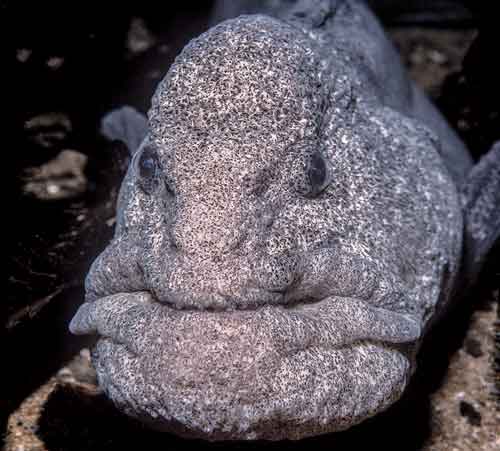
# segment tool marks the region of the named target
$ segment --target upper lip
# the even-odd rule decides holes
[[[179,320],[184,315],[191,315],[194,322],[196,315],[212,315],[215,324],[226,318],[242,322],[254,320],[275,339],[279,339],[285,345],[299,348],[319,346],[320,347],[341,348],[362,340],[391,344],[416,342],[420,337],[421,329],[419,322],[413,317],[382,308],[372,306],[368,302],[354,298],[330,297],[317,302],[286,307],[278,305],[258,307],[254,310],[241,310],[214,312],[195,310],[175,310],[167,305],[158,303],[149,292],[120,293],[104,297],[91,302],[85,302],[79,309],[71,321],[70,330],[76,334],[97,334],[127,345],[133,351],[135,345],[129,342],[127,327],[121,327],[123,323],[133,321],[139,309],[142,316],[153,315],[148,324],[158,327],[164,327],[167,334],[169,327],[162,323],[153,321],[155,316],[160,314],[158,309],[164,309],[161,315],[163,320],[174,322]]]

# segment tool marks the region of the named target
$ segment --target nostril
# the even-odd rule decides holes
[[[285,295],[294,288],[300,276],[298,267],[299,263],[296,256],[284,255],[271,256],[267,255],[259,258],[257,264],[253,267],[254,273],[255,281],[259,287],[269,292],[277,294]]]

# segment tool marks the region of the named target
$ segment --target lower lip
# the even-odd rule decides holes
[[[157,302],[147,291],[138,293],[120,293],[83,305],[71,323],[70,328],[75,334],[85,334],[94,333],[112,338],[119,343],[129,341],[128,332],[123,324],[131,324],[137,337],[155,331],[168,342],[175,336],[176,341],[200,341],[201,346],[211,333],[213,340],[226,339],[238,340],[250,331],[260,331],[281,346],[292,347],[317,346],[335,349],[349,346],[358,341],[364,340],[391,344],[414,343],[420,339],[420,327],[417,321],[405,315],[371,306],[366,302],[355,299],[335,297],[309,304],[303,304],[285,308],[279,305],[266,305],[253,310],[213,311],[187,310],[176,310]]]

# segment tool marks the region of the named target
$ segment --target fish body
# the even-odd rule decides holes
[[[387,408],[402,395],[415,368],[415,357],[425,333],[448,304],[464,295],[500,232],[500,145],[496,145],[475,167],[468,151],[437,110],[409,79],[376,18],[362,2],[346,1],[299,2],[261,14],[243,15],[217,24],[185,47],[157,88],[147,120],[128,106],[112,113],[102,122],[105,135],[127,142],[133,157],[119,193],[115,237],[93,264],[86,279],[86,299],[69,326],[74,333],[100,335],[92,355],[100,384],[119,409],[160,430],[211,440],[262,439],[295,439],[345,429]]]

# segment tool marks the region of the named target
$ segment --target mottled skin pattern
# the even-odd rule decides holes
[[[464,211],[458,185],[472,169],[471,160],[462,144],[437,112],[406,77],[394,51],[369,11],[355,1],[306,3],[306,11],[289,10],[278,19],[256,14],[223,22],[188,44],[158,87],[152,101],[146,135],[137,151],[129,135],[128,142],[134,155],[119,195],[116,236],[92,267],[86,281],[87,298],[70,325],[74,333],[97,333],[100,337],[93,354],[100,384],[121,410],[157,428],[186,436],[210,439],[293,439],[347,428],[380,411],[399,398],[414,369],[414,357],[430,321],[457,290],[457,280],[463,271]],[[108,121],[119,135],[116,118],[138,115],[124,110]],[[131,118],[134,127],[141,130],[141,118]]]

